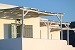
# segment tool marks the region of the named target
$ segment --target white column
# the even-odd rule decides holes
[[[58,16],[56,16],[60,22],[61,34],[61,40],[63,40],[63,34],[62,23],[62,15]]]
[[[61,40],[63,40],[63,35],[62,24],[62,16],[60,16],[60,20],[61,32]]]
[[[49,20],[47,23],[47,39],[49,39]]]
[[[23,38],[24,28],[24,10],[22,10],[22,29],[21,38]]]
[[[27,14],[29,11],[27,10],[25,14],[23,9],[22,11],[22,32],[21,36],[23,39],[24,27],[24,18]]]
[[[67,45],[69,45],[69,24],[67,27]]]

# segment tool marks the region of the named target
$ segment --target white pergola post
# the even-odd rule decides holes
[[[69,23],[67,26],[67,45],[69,45]]]
[[[65,25],[67,29],[67,45],[69,45],[69,29],[70,31],[69,26],[71,24],[65,24]]]
[[[22,29],[21,38],[23,38],[24,28],[24,10],[22,10]]]
[[[49,27],[49,31],[50,37],[49,39],[52,39],[52,34],[50,33],[51,31],[51,26],[52,22],[50,21]]]
[[[22,27],[21,38],[23,38],[24,28],[24,18],[27,14],[29,11],[25,11],[27,12],[25,14],[23,9],[22,11]]]
[[[58,16],[56,16],[60,22],[61,34],[61,40],[63,40],[63,34],[62,23],[62,15]]]
[[[63,40],[63,35],[62,24],[62,16],[60,16],[60,23],[61,27],[60,25],[61,29],[61,40]]]
[[[49,21],[47,21],[47,39],[49,39]]]

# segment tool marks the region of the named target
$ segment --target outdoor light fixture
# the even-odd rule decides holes
[[[15,22],[16,25],[18,26],[22,24],[22,23],[21,19],[16,19]]]

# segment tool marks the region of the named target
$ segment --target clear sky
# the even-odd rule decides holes
[[[75,0],[0,0],[0,3],[10,4],[20,6],[24,6],[29,7],[36,8],[43,11],[44,10],[52,12],[57,12],[64,13],[63,20],[63,22],[68,22],[75,21]],[[49,18],[47,19],[58,21],[56,17],[45,17],[43,18]]]

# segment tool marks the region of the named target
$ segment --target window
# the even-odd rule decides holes
[[[33,38],[33,26],[31,25],[25,25],[24,28],[24,32],[23,37],[26,38]]]

